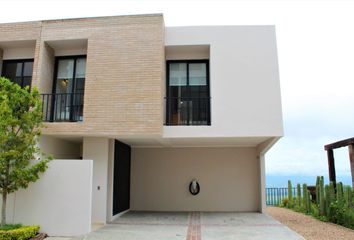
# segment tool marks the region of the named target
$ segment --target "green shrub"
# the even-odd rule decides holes
[[[343,226],[353,229],[354,229],[354,209],[349,209],[346,211],[345,212],[343,216]]]
[[[280,207],[284,207],[289,208],[289,202],[288,198],[283,198],[281,203],[280,206]]]
[[[34,226],[24,226],[19,228],[8,230],[0,230],[0,239],[3,240],[27,240],[37,235],[38,232],[40,228],[41,227],[36,225]]]
[[[5,231],[15,229],[22,227],[22,224],[7,224],[5,225],[0,225],[0,230],[7,230]]]

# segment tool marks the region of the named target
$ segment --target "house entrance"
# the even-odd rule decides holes
[[[115,140],[114,163],[114,167],[113,190],[113,216],[129,209],[130,207],[130,177],[131,155],[131,147],[119,141]]]

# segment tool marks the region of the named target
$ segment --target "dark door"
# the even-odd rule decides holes
[[[114,163],[113,201],[113,215],[115,215],[126,210],[130,209],[130,174],[131,154],[131,150],[130,146],[116,140],[115,140]]]
[[[53,112],[54,112],[53,119],[55,121],[83,121],[83,110],[84,88],[85,84],[86,62],[86,56],[67,56],[65,57],[57,57],[56,62],[56,73],[55,82],[54,86],[53,93],[55,93],[54,107]]]

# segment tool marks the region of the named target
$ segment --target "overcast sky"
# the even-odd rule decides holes
[[[164,13],[165,26],[212,25],[276,25],[285,135],[273,148],[267,155],[266,170],[268,174],[295,175],[314,175],[323,174],[327,177],[327,161],[323,145],[335,141],[354,136],[354,3],[347,1],[253,1],[181,1],[177,2],[171,1],[75,1],[71,0],[53,1],[0,1],[0,22],[9,22],[48,19],[148,13]],[[350,170],[347,149],[341,149],[335,152],[337,175],[350,175]]]

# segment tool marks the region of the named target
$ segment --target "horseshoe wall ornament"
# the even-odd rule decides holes
[[[196,195],[199,194],[200,190],[200,186],[198,182],[195,180],[191,181],[191,182],[189,186],[189,190],[192,195]]]

